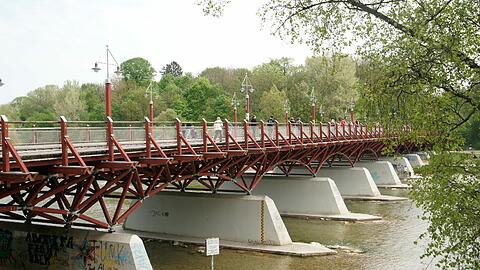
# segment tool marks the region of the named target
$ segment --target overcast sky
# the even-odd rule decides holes
[[[312,54],[308,47],[301,45],[292,45],[269,34],[269,29],[261,30],[261,24],[256,12],[263,1],[253,0],[238,0],[229,5],[221,18],[205,17],[193,0],[160,1],[156,0],[18,0],[12,1],[0,0],[0,77],[5,84],[0,90],[0,104],[5,103],[34,89],[49,84],[61,85],[66,80],[76,80],[82,82],[104,82],[105,73],[94,73],[91,69],[95,61],[104,59],[105,44],[108,44],[119,63],[134,57],[145,57],[157,70],[175,59],[185,71],[197,74],[207,67],[245,67],[249,68],[273,58],[290,57],[297,63],[303,63],[304,59]]]

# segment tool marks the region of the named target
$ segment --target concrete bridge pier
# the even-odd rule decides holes
[[[26,269],[55,269],[72,270],[95,269],[142,270],[153,269],[150,262],[142,240],[136,235],[120,233],[113,233],[76,229],[67,229],[60,227],[36,225],[10,222],[0,222],[0,268],[9,270]]]
[[[382,160],[391,162],[399,177],[401,179],[415,178],[416,176],[414,172],[414,170],[409,161],[406,157],[401,156],[398,156],[394,157],[381,157],[380,159]]]
[[[334,180],[343,198],[349,200],[361,200],[384,201],[393,201],[406,200],[407,198],[382,195],[378,189],[368,169],[361,167],[342,167],[324,167],[319,170],[319,176],[324,177],[328,177]]]
[[[356,167],[362,167],[367,168],[371,175],[377,187],[382,188],[407,188],[410,187],[406,184],[401,183],[400,179],[395,169],[391,162],[387,161],[360,161],[355,164]]]
[[[292,241],[273,200],[266,196],[255,196],[251,195],[172,192],[164,191],[145,200],[142,206],[137,209],[128,217],[124,224],[124,231],[135,233],[143,237],[192,243],[202,244],[207,237],[219,237],[221,246],[230,248],[292,255],[297,256],[307,256],[331,254],[335,252],[318,244],[297,243]]]
[[[413,168],[417,168],[425,165],[425,164],[421,158],[418,154],[405,154],[404,157],[407,158]]]
[[[305,176],[297,176],[265,175],[253,191],[253,195],[267,195],[273,199],[281,215],[289,217],[310,218],[315,218],[331,220],[359,221],[380,220],[381,217],[365,214],[353,213],[348,210],[337,187],[332,179],[328,178]],[[234,184],[230,183],[223,184],[230,189],[239,190]],[[251,178],[246,178],[247,182],[251,181]]]

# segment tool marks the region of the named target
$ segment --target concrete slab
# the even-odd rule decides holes
[[[391,202],[408,200],[408,198],[402,197],[391,196],[385,195],[381,195],[379,196],[343,196],[344,201],[345,200],[352,201],[372,201]]]
[[[302,257],[327,255],[336,254],[337,252],[317,243],[306,243],[292,242],[292,243],[280,246],[276,245],[269,245],[257,243],[249,243],[224,240],[220,238],[220,246],[224,248],[249,251],[294,256]],[[143,238],[158,239],[168,241],[175,241],[200,245],[204,245],[205,240],[204,238],[183,236],[167,234],[146,232],[124,229],[123,232],[136,234]]]
[[[312,219],[328,220],[337,221],[351,221],[355,222],[370,221],[382,220],[382,218],[383,217],[366,214],[349,212],[349,213],[340,214],[334,215],[320,215],[306,214],[284,213],[280,214],[285,217],[291,217],[295,218]]]
[[[377,185],[378,188],[383,189],[410,189],[411,187],[411,185],[403,183],[395,185]]]
[[[16,270],[21,269],[57,269],[72,270],[95,269],[142,270],[148,270],[153,269],[151,265],[142,240],[136,234],[99,232],[93,230],[79,229],[68,229],[60,227],[0,221],[1,257],[0,262],[0,269]]]

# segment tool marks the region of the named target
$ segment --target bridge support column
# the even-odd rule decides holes
[[[424,163],[418,154],[405,154],[404,157],[407,158],[413,168],[415,168],[420,167],[425,165]]]
[[[414,171],[414,170],[409,161],[406,157],[398,156],[396,157],[381,157],[381,160],[387,161],[391,162],[399,177],[401,179],[415,178],[416,177]]]
[[[153,269],[150,262],[142,241],[137,235],[118,233],[99,232],[90,230],[68,229],[57,227],[15,223],[11,222],[0,222],[0,234],[1,242],[0,249],[2,254],[0,269],[76,269],[80,270],[87,269],[117,269],[121,270],[140,269]]]
[[[367,168],[371,175],[377,187],[382,188],[408,188],[408,185],[401,183],[400,179],[391,162],[387,161],[360,161],[355,164],[356,167],[362,167]]]
[[[171,192],[162,192],[144,201],[143,205],[131,214],[124,224],[124,231],[132,231],[144,237],[195,243],[203,243],[204,239],[210,237],[219,237],[221,246],[233,248],[302,256],[335,253],[320,245],[293,243],[273,201],[267,196],[250,196],[231,194],[189,193]]]
[[[381,195],[368,169],[361,167],[327,167],[319,169],[319,175],[323,177],[329,177],[334,180],[343,198],[351,200],[364,200],[387,201],[405,200],[405,198]]]
[[[267,195],[273,199],[281,215],[284,216],[306,218],[316,218],[334,220],[359,221],[376,220],[380,220],[381,217],[365,214],[353,213],[348,210],[337,187],[332,179],[327,178],[304,176],[291,176],[287,177],[279,175],[275,176],[271,175],[265,175],[253,191],[254,195]],[[224,183],[224,187],[231,189],[239,189],[237,186],[229,182],[230,183]],[[252,180],[247,177],[247,181]]]

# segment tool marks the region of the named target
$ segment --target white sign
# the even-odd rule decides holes
[[[220,254],[219,253],[219,238],[209,238],[205,240],[206,254],[206,256],[211,256]]]

